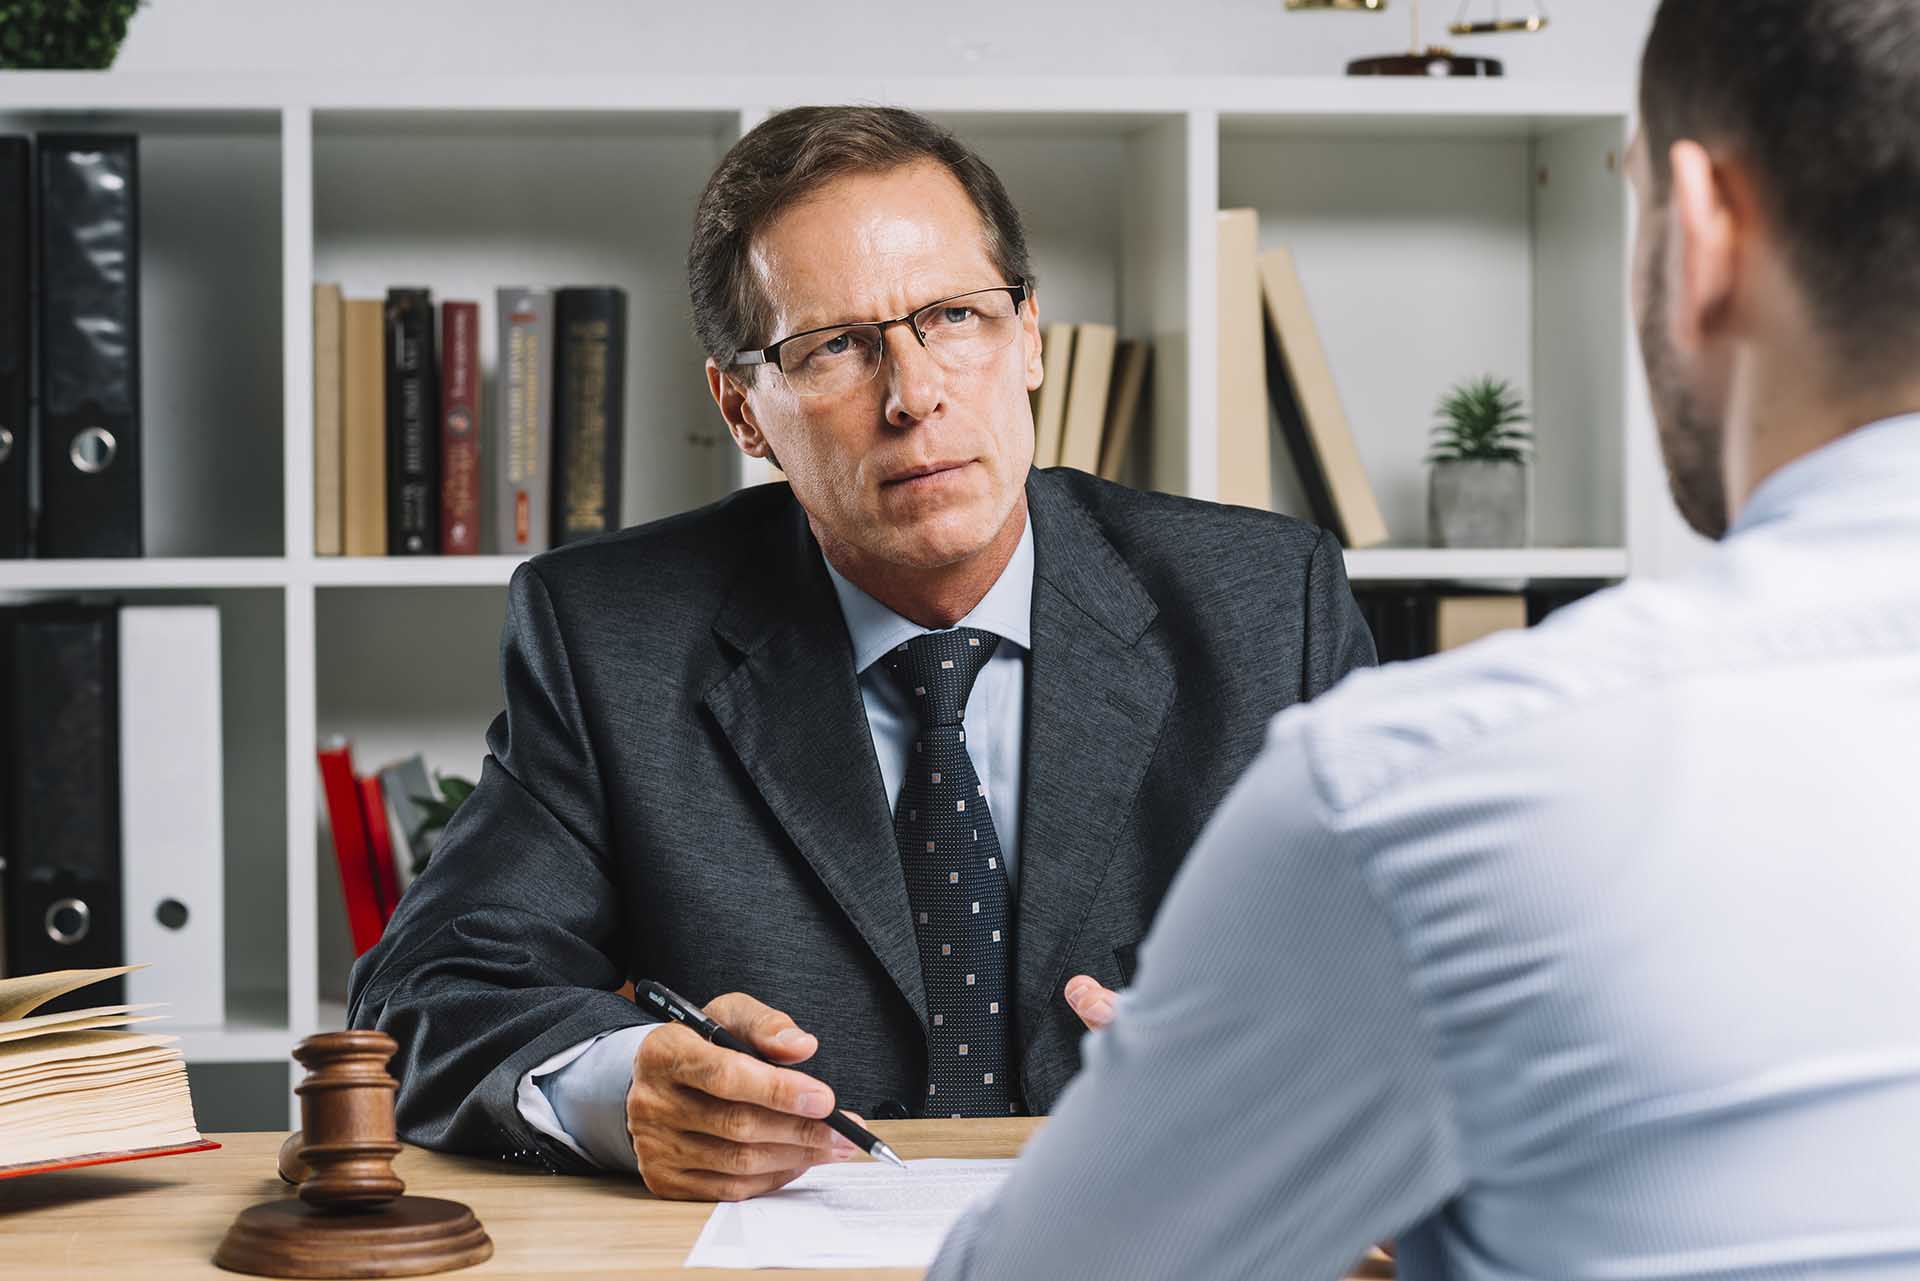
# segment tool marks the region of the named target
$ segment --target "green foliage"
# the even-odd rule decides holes
[[[1532,434],[1523,400],[1508,381],[1488,375],[1454,386],[1440,401],[1434,410],[1440,420],[1431,429],[1431,447],[1427,462],[1526,462],[1532,443]]]
[[[459,807],[475,789],[475,784],[458,776],[447,776],[436,771],[434,779],[441,793],[441,797],[415,796],[409,798],[423,810],[422,819],[416,830],[410,834],[410,844],[416,853],[413,871],[416,876],[424,869],[429,859],[423,839],[427,833],[444,830]]]
[[[0,0],[0,70],[99,70],[111,66],[141,0]]]

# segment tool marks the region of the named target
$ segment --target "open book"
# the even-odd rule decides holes
[[[184,1060],[173,1036],[129,1030],[128,1026],[161,1017],[138,1012],[152,1006],[113,1005],[36,1015],[33,1010],[69,992],[140,967],[65,970],[0,980],[0,1178],[72,1165],[94,1164],[217,1147],[203,1140],[196,1129]]]

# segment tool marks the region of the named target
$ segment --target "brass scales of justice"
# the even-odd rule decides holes
[[[1476,55],[1463,55],[1441,46],[1422,46],[1419,0],[1410,0],[1411,41],[1407,52],[1365,57],[1350,61],[1346,70],[1349,76],[1492,77],[1505,75],[1503,65],[1498,59]],[[1504,16],[1500,0],[1484,5],[1466,0],[1456,18],[1449,24],[1448,31],[1455,36],[1538,32],[1546,28],[1550,20],[1542,3],[1530,3],[1524,16]],[[1286,0],[1287,10],[1385,12],[1389,0]],[[1476,8],[1492,10],[1487,16],[1473,17]]]

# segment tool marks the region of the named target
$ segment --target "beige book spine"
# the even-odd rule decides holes
[[[1098,472],[1101,440],[1117,342],[1116,327],[1102,323],[1084,323],[1077,326],[1060,454],[1060,465],[1093,474]]]
[[[1140,340],[1127,340],[1120,343],[1115,361],[1116,370],[1103,437],[1099,474],[1104,479],[1122,484],[1126,473],[1135,425],[1139,416],[1152,352],[1151,343]]]
[[[342,293],[339,284],[316,284],[313,289],[314,361],[313,413],[314,467],[314,553],[319,556],[340,556],[343,552],[343,491],[342,346],[343,340]]]
[[[1337,530],[1349,550],[1374,546],[1387,542],[1389,532],[1365,470],[1291,252],[1277,247],[1259,256],[1259,279],[1266,310],[1294,388],[1310,445],[1319,463],[1341,529]]]
[[[1435,609],[1436,652],[1443,652],[1467,645],[1502,631],[1524,629],[1527,625],[1527,601],[1522,595],[1489,595],[1485,596],[1442,596],[1437,598]]]
[[[1059,465],[1076,327],[1068,322],[1046,325],[1043,336],[1043,382],[1037,396],[1035,414],[1035,452],[1033,465],[1038,468],[1050,468]]]
[[[1223,503],[1265,509],[1273,507],[1270,428],[1261,315],[1257,210],[1231,209],[1218,214],[1218,255],[1219,451],[1218,499]]]
[[[382,556],[387,553],[386,486],[386,421],[384,323],[384,300],[348,300],[344,303],[343,384],[343,497],[345,554],[351,556]]]

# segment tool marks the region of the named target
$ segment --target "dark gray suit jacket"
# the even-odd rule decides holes
[[[395,1035],[400,1134],[427,1147],[495,1154],[574,1172],[580,1159],[525,1124],[514,1100],[519,1077],[561,1048],[646,1018],[615,991],[627,977],[656,978],[699,1002],[739,989],[791,1014],[821,1042],[805,1069],[832,1084],[842,1105],[874,1117],[916,1110],[925,1094],[927,1011],[906,889],[844,621],[806,518],[783,483],[746,490],[698,511],[538,556],[513,576],[501,650],[506,709],[490,728],[484,772],[376,946],[352,970],[350,1023]],[[1268,719],[1374,659],[1334,538],[1288,517],[1134,491],[1061,469],[1028,478],[1036,555],[1013,979],[1020,1094],[1035,1112],[1047,1109],[1077,1069],[1082,1026],[1059,992],[1077,971],[1121,988],[1168,884],[1208,816],[1260,747]]]

